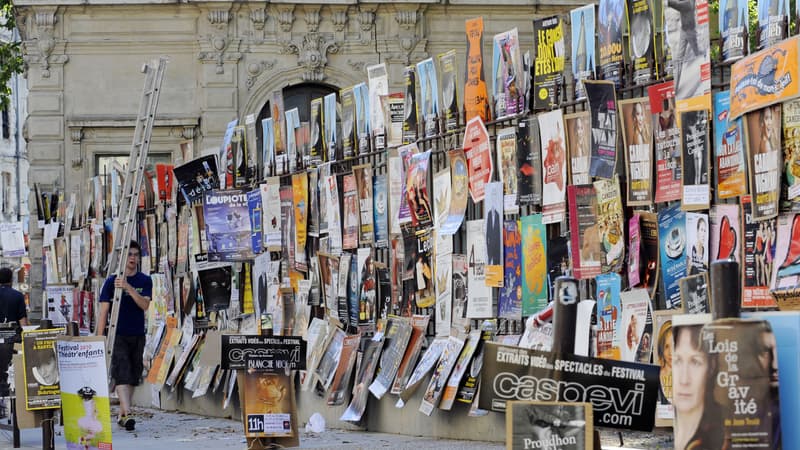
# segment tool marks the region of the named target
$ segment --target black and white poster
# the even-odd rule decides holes
[[[278,336],[274,337],[242,335],[232,335],[222,334],[221,339],[221,369],[230,370],[277,371],[286,369],[293,370],[306,370],[306,341],[300,337],[288,336]]]
[[[600,0],[599,4],[598,27],[599,69],[600,78],[610,81],[616,85],[621,86],[623,75],[623,29],[626,11],[624,0]]]
[[[506,414],[506,436],[507,448],[513,450],[542,449],[575,450],[583,450],[592,448],[593,438],[592,407],[589,403],[548,402],[526,401],[510,401]]]
[[[585,81],[585,86],[589,103],[591,118],[591,149],[590,176],[610,179],[614,176],[616,167],[617,121],[617,108],[614,84],[607,81]]]
[[[654,79],[656,64],[655,60],[653,15],[654,13],[653,0],[631,0],[627,2],[630,24],[630,55],[633,71],[633,82],[637,85],[647,84]]]
[[[680,118],[682,158],[682,190],[681,203],[682,209],[688,211],[709,208],[710,200],[709,144],[708,111],[703,110],[689,111],[680,113]]]

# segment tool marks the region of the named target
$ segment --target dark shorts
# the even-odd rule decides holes
[[[116,385],[130,385],[135,386],[139,385],[142,377],[143,369],[143,352],[146,340],[145,336],[116,336],[114,340],[114,348],[111,366],[111,375]]]

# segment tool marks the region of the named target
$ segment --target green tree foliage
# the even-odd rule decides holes
[[[5,107],[9,102],[11,93],[9,81],[14,74],[22,73],[24,66],[19,42],[6,42],[0,39],[0,107]],[[6,30],[13,32],[15,27],[14,8],[12,0],[0,0],[0,30]],[[10,37],[13,34],[8,33]]]

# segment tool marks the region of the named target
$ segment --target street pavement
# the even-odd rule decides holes
[[[203,417],[196,415],[141,408],[136,408],[136,430],[131,432],[123,430],[115,424],[113,428],[113,449],[118,450],[247,450],[242,423],[236,420]],[[504,443],[449,440],[361,431],[348,431],[328,429],[321,433],[301,433],[300,448],[348,450],[389,448],[396,449],[474,449],[501,450],[505,448]],[[617,431],[603,429],[601,436],[603,450],[672,449],[671,433],[666,430],[657,430],[652,433],[624,433],[622,444]],[[21,449],[31,450],[43,448],[41,429],[21,430]],[[11,434],[6,431],[0,431],[0,449],[12,449]],[[56,425],[55,448],[60,450],[66,448],[61,426]],[[504,433],[504,429],[497,432]]]

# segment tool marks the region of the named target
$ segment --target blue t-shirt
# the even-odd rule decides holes
[[[119,313],[117,323],[116,335],[125,336],[145,336],[145,328],[144,311],[138,306],[130,295],[123,291],[120,302]],[[144,297],[152,297],[152,281],[151,277],[141,272],[137,272],[135,275],[127,277],[127,281],[138,293]],[[101,291],[99,301],[102,302],[110,302],[113,298],[115,276],[111,276],[105,282]]]

